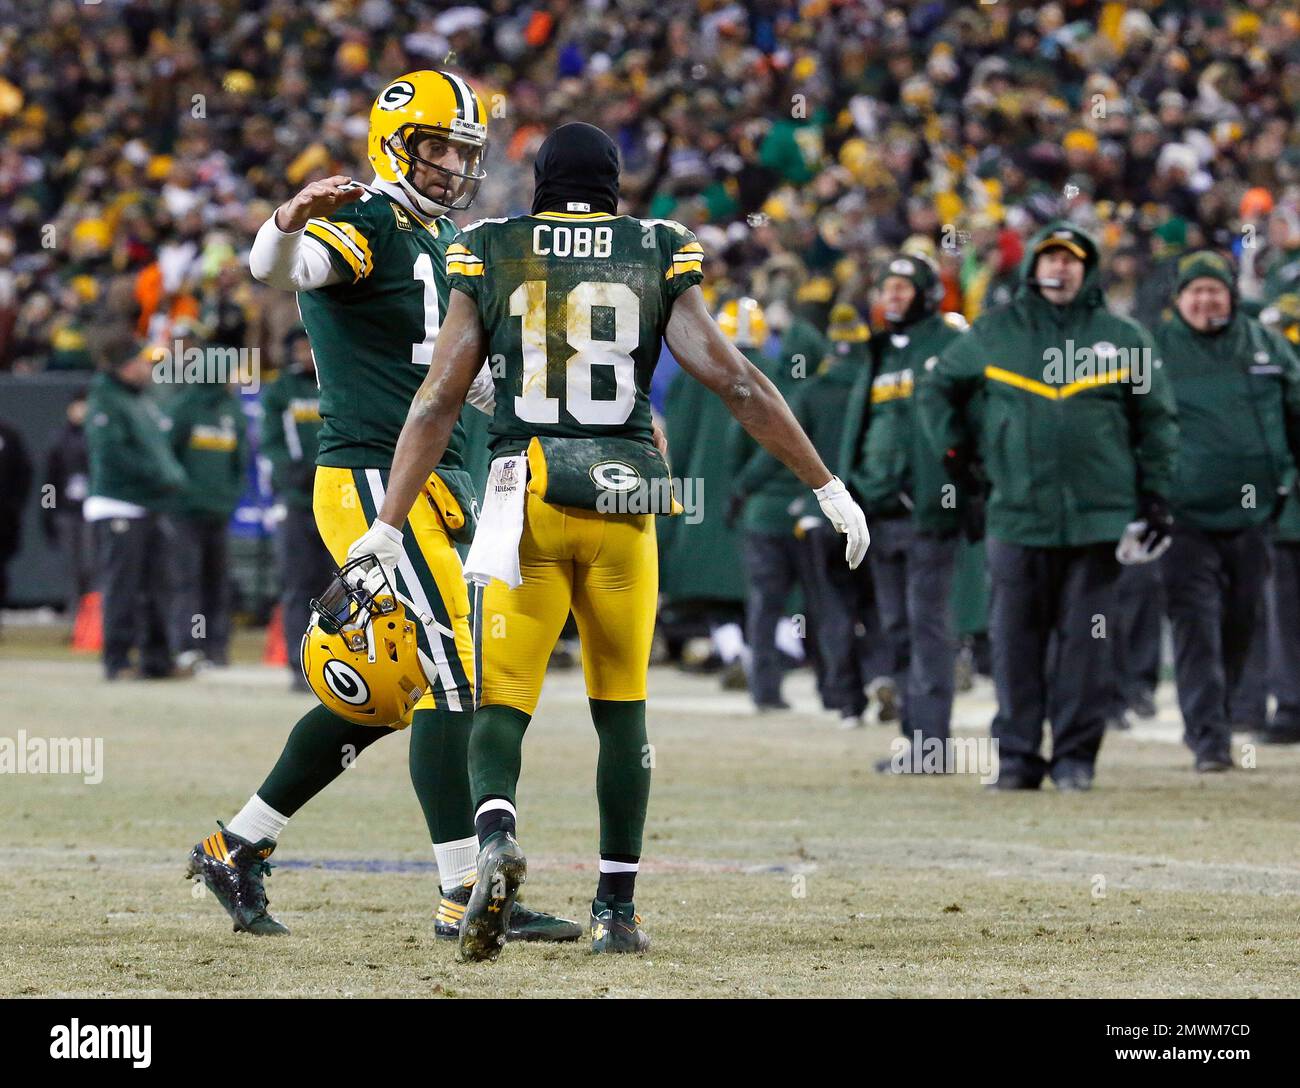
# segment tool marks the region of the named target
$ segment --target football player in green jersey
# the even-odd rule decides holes
[[[367,526],[384,500],[389,463],[407,409],[427,370],[447,301],[446,253],[458,231],[446,213],[472,204],[482,173],[487,118],[477,94],[454,73],[418,70],[395,79],[381,91],[371,111],[369,153],[376,177],[365,186],[340,175],[310,183],[278,209],[259,231],[249,260],[253,275],[273,287],[295,291],[316,364],[322,420],[312,502],[317,528],[336,563],[345,564],[347,546]],[[391,585],[413,606],[420,663],[430,685],[402,721],[365,725],[368,689],[335,669],[314,667],[306,679],[321,700],[294,728],[273,771],[235,818],[191,851],[188,874],[202,878],[234,919],[236,930],[279,934],[287,930],[267,912],[262,878],[279,835],[292,815],[333,780],[372,742],[411,725],[410,774],[432,838],[443,892],[434,922],[437,937],[455,939],[473,881],[476,849],[466,759],[474,695],[474,669],[467,590],[454,544],[472,536],[476,498],[460,457],[461,434],[457,423],[449,439],[450,451],[421,487],[427,501],[412,513],[403,544],[395,548]],[[576,940],[576,924],[516,907],[509,921],[512,937],[535,940]],[[491,385],[486,369],[469,401],[491,412]]]
[[[536,159],[533,214],[468,227],[446,253],[452,291],[434,359],[401,434],[380,516],[352,550],[379,554],[384,538],[407,518],[425,480],[451,446],[458,414],[486,353],[492,360],[496,403],[491,429],[494,460],[488,482],[482,533],[467,561],[467,573],[486,582],[480,628],[501,636],[481,639],[482,697],[469,747],[478,839],[478,878],[460,929],[460,955],[467,960],[495,960],[507,936],[504,924],[526,872],[526,860],[514,836],[522,737],[537,703],[547,659],[571,609],[578,624],[592,717],[599,739],[597,794],[600,813],[599,881],[590,915],[595,952],[641,952],[649,946],[633,902],[651,773],[645,725],[646,680],[657,593],[654,512],[670,513],[675,503],[657,485],[669,472],[653,446],[647,389],[664,339],[685,371],[719,395],[748,432],[813,489],[829,522],[847,537],[846,560],[856,568],[870,543],[864,515],[824,464],[773,384],[729,342],[709,315],[701,290],[703,252],[694,235],[681,224],[616,215],[619,178],[618,150],[602,130],[579,123],[561,126],[546,139]]]

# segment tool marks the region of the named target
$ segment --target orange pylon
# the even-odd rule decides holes
[[[102,650],[102,593],[92,592],[83,595],[80,599],[76,616],[74,622],[71,647],[74,652],[97,653]]]
[[[288,662],[282,616],[282,605],[276,604],[273,609],[266,633],[262,658],[262,664],[267,665],[285,667]]]

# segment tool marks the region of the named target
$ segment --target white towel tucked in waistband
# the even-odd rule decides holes
[[[525,496],[527,476],[527,459],[525,454],[493,460],[486,486],[484,503],[464,568],[465,580],[486,586],[493,578],[501,580],[513,589],[522,583],[519,558],[519,547],[524,524]]]

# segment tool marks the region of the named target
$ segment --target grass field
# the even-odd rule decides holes
[[[1295,996],[1299,995],[1300,750],[1261,748],[1255,770],[1197,779],[1180,744],[1171,690],[1161,689],[1161,719],[1107,740],[1093,793],[991,795],[971,775],[942,780],[888,780],[869,771],[893,735],[881,726],[846,735],[813,709],[807,676],[788,680],[796,712],[759,718],[712,680],[656,669],[651,680],[650,725],[656,765],[638,906],[656,943],[647,958],[592,958],[585,944],[554,947],[510,945],[497,965],[467,967],[431,935],[436,879],[420,813],[407,778],[405,738],[385,739],[296,817],[281,839],[268,889],[274,911],[293,931],[283,940],[235,935],[220,907],[181,878],[187,849],[235,812],[260,781],[308,699],[286,693],[284,673],[247,664],[185,682],[104,684],[93,662],[65,655],[48,635],[21,647],[12,627],[0,647],[0,736],[103,736],[105,778],[96,786],[67,775],[0,776],[0,883],[4,900],[0,995],[648,996]],[[531,861],[527,901],[583,920],[595,880],[594,742],[579,673],[554,673],[525,745],[520,832]],[[987,685],[959,700],[961,730],[984,730],[993,707]]]

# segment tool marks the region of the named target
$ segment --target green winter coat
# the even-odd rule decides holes
[[[157,511],[167,509],[171,500],[187,483],[186,474],[170,448],[166,431],[168,421],[149,397],[140,390],[106,373],[99,373],[91,381],[88,396],[86,434],[90,471],[90,495],[120,500]]]
[[[886,333],[873,338],[876,366],[862,372],[850,396],[845,415],[856,424],[845,430],[845,443],[839,457],[839,474],[854,487],[868,516],[904,516],[910,511],[918,531],[950,534],[959,528],[958,499],[943,465],[943,448],[933,445],[933,436],[918,424],[915,390],[928,379],[943,349],[966,330],[966,321],[957,314],[933,314],[892,334]]]
[[[664,429],[668,439],[672,476],[684,482],[679,497],[688,508],[682,516],[656,518],[660,547],[661,591],[669,602],[702,599],[737,601],[745,600],[745,584],[738,529],[726,525],[725,516],[733,485],[723,451],[734,421],[722,400],[684,372],[678,372],[669,384],[664,403]]]
[[[726,461],[732,471],[729,492],[747,495],[741,524],[745,531],[790,536],[799,517],[817,513],[819,508],[809,489],[792,473],[760,446],[733,420],[730,425],[726,446]],[[756,348],[743,348],[742,353],[770,379],[789,400],[797,383],[773,361],[763,356]],[[812,502],[812,510],[807,509],[806,499]]]
[[[272,469],[272,487],[277,500],[297,509],[311,509],[318,439],[322,424],[319,406],[319,391],[314,377],[286,370],[262,390],[261,450],[270,462]]]
[[[815,373],[823,360],[831,351],[831,345],[827,337],[805,318],[796,315],[782,337],[776,361],[776,375],[773,379],[784,394],[798,387],[799,383]]]
[[[1069,227],[1085,249],[1085,279],[1079,294],[1064,307],[1050,303],[1027,283],[1038,243],[1065,224],[1050,224],[1031,241],[1021,268],[1022,283],[1010,305],[989,311],[943,350],[930,380],[920,386],[918,401],[923,425],[933,433],[933,449],[977,448],[992,486],[987,507],[987,531],[991,537],[1028,547],[1065,547],[1117,540],[1136,513],[1140,491],[1169,497],[1177,443],[1177,423],[1172,393],[1149,334],[1133,321],[1107,311],[1099,284],[1097,247],[1089,237]],[[975,421],[969,405],[982,394],[981,421]]]
[[[185,387],[171,406],[171,446],[188,479],[173,511],[183,517],[199,517],[226,520],[233,514],[245,486],[249,455],[246,420],[238,396],[223,384],[209,383]]]
[[[1239,312],[1218,333],[1197,333],[1176,313],[1156,330],[1155,339],[1177,403],[1180,441],[1170,501],[1175,519],[1208,531],[1232,531],[1264,523],[1271,516],[1279,489],[1289,485],[1295,470],[1287,432],[1300,442],[1300,365],[1285,338]]]

